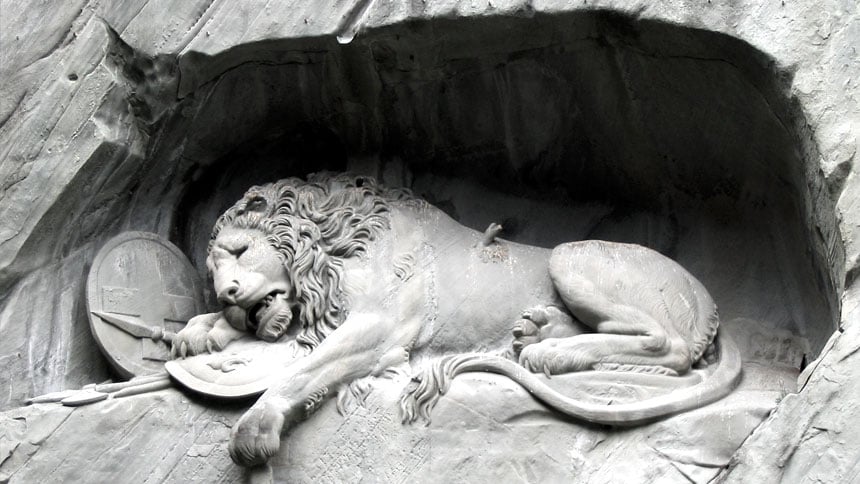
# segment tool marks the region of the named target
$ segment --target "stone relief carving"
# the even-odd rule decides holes
[[[455,375],[469,371],[487,371],[502,374],[522,385],[547,405],[568,415],[596,423],[631,425],[702,406],[728,394],[738,381],[741,372],[739,352],[727,336],[719,332],[716,306],[703,285],[674,261],[642,246],[596,241],[572,242],[550,250],[497,239],[501,227],[493,224],[485,234],[461,226],[438,209],[401,190],[384,189],[372,177],[322,174],[303,180],[292,178],[253,188],[218,219],[212,234],[207,261],[222,311],[193,317],[172,339],[171,353],[180,359],[167,363],[172,375],[184,384],[201,367],[217,375],[202,378],[216,380],[246,367],[261,356],[253,350],[236,352],[247,340],[249,332],[286,357],[278,363],[265,363],[252,372],[268,375],[249,390],[264,393],[233,428],[229,450],[235,462],[249,467],[263,464],[279,450],[282,434],[312,413],[324,399],[338,392],[344,398],[364,392],[363,378],[410,367],[417,370],[401,401],[404,421],[426,418]],[[570,398],[548,384],[549,377],[584,371],[596,381],[620,379],[645,387],[664,386],[657,396],[644,390],[641,401],[620,404],[587,402]],[[196,390],[218,392],[203,382]],[[209,358],[205,364],[190,363],[200,358]]]
[[[543,222],[468,191],[500,214],[528,221],[522,232],[513,224],[499,237],[559,242],[586,238],[639,240],[672,256],[703,281],[721,307],[720,331],[732,334],[745,358],[743,386],[717,404],[623,432],[571,421],[553,426],[553,415],[512,382],[493,375],[459,375],[434,410],[432,426],[399,427],[396,407],[376,400],[386,385],[399,394],[405,378],[379,383],[367,408],[392,410],[395,428],[356,419],[363,409],[340,420],[328,404],[290,434],[272,463],[287,483],[310,461],[334,481],[352,481],[357,469],[384,475],[362,452],[386,463],[397,461],[356,437],[377,434],[378,448],[413,449],[390,440],[410,433],[430,455],[416,474],[494,480],[484,468],[552,483],[571,475],[585,482],[636,481],[696,480],[685,466],[719,470],[728,481],[852,480],[859,446],[841,430],[857,413],[843,402],[858,400],[857,361],[857,230],[854,102],[845,93],[860,64],[850,63],[853,11],[845,2],[810,10],[807,1],[774,6],[778,13],[743,1],[728,8],[624,5],[595,10],[592,5],[552,2],[514,13],[490,4],[483,9],[449,9],[444,1],[418,10],[343,1],[322,13],[311,1],[303,10],[260,17],[254,7],[224,12],[206,2],[146,7],[103,3],[79,11],[25,2],[8,25],[14,38],[4,90],[4,217],[0,362],[6,371],[0,396],[7,406],[20,404],[27,396],[107,378],[108,360],[94,357],[86,314],[94,314],[93,324],[118,330],[138,348],[126,355],[159,367],[169,348],[173,322],[81,308],[82,280],[103,237],[123,226],[197,237],[199,226],[169,218],[172,212],[211,222],[184,210],[189,206],[227,207],[178,199],[204,167],[202,189],[232,177],[211,161],[228,151],[234,161],[238,143],[255,145],[306,120],[322,123],[326,141],[348,153],[347,166],[379,169],[389,179],[401,178],[476,228],[491,221],[431,185],[429,178],[459,165],[485,179],[482,153],[530,181],[548,180],[521,168],[554,166],[598,175],[577,178],[614,201],[627,196],[620,179],[647,186],[634,201],[669,197],[653,214],[570,217],[588,229],[561,229],[559,238],[547,234],[551,210],[541,210]],[[240,406],[210,405],[172,390],[78,410],[37,405],[0,414],[0,481],[76,480],[76,467],[95,478],[99,470],[122,467],[128,481],[135,466],[148,481],[234,481],[238,471],[226,455],[226,439]],[[177,359],[169,366],[201,364],[201,379],[236,377],[259,360],[251,351],[296,341],[288,334],[271,344],[252,337],[231,341],[224,352]],[[334,465],[345,460],[328,441],[314,439],[351,418],[355,431],[338,436],[355,457],[353,467]],[[479,420],[478,410],[498,420],[505,406],[513,411],[520,430],[506,449],[492,419]],[[348,48],[330,48],[345,18],[367,26]],[[215,434],[193,429],[201,444],[189,438],[174,438],[202,407]],[[776,403],[793,390],[798,368],[800,393],[786,398],[752,436],[746,436],[775,406],[750,390],[770,390]],[[482,262],[507,264],[506,244],[488,240]],[[619,450],[600,438],[612,441],[647,435],[637,461],[630,446]],[[47,441],[43,413],[73,416]],[[93,387],[120,397],[147,377]],[[388,169],[398,156],[425,173],[423,180]],[[475,391],[467,415],[452,412],[462,391]],[[529,462],[544,473],[552,461],[564,470],[559,479],[527,472]],[[703,459],[705,443],[725,443],[722,459]],[[484,404],[502,381],[516,397]],[[548,383],[559,384],[576,374],[597,382],[600,371],[554,375]],[[275,181],[278,162],[250,164]],[[111,30],[109,52],[101,25],[114,25],[135,50]],[[530,454],[539,435],[554,452]],[[326,449],[319,464],[298,449]],[[623,466],[650,469],[648,475],[632,479]],[[699,369],[678,377],[650,376],[678,385]],[[746,409],[748,426],[726,420]],[[14,430],[28,428],[13,456]],[[547,423],[528,438],[537,412]],[[108,414],[117,424],[113,443],[106,426]],[[476,432],[457,434],[458,417]],[[470,475],[450,455],[474,464]],[[413,266],[395,257],[395,273]],[[415,370],[425,366],[418,353],[411,357]],[[715,200],[726,211],[701,209]],[[385,165],[368,166],[377,152]],[[749,222],[722,221],[741,215]],[[15,460],[28,463],[17,474]]]
[[[161,371],[164,361],[170,359],[170,343],[175,332],[183,328],[188,319],[204,310],[201,283],[187,258],[171,243],[153,234],[141,232],[126,232],[110,240],[99,252],[93,262],[87,285],[87,305],[90,315],[90,326],[97,343],[120,376],[127,378]]]

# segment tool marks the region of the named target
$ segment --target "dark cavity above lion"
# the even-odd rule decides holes
[[[223,311],[194,318],[174,341],[174,354],[182,356],[221,349],[248,331],[269,342],[288,337],[306,353],[283,369],[274,384],[234,426],[229,452],[243,466],[263,463],[278,450],[282,433],[297,423],[326,396],[360,378],[379,374],[389,367],[406,363],[427,369],[417,373],[402,399],[404,419],[429,418],[429,411],[457,374],[468,371],[490,371],[508,376],[552,408],[574,417],[605,424],[632,425],[704,405],[728,394],[739,380],[741,362],[736,348],[724,334],[716,341],[719,322],[715,303],[700,282],[677,263],[644,246],[598,241],[566,242],[552,250],[496,239],[458,224],[440,210],[402,190],[385,189],[371,177],[320,173],[304,181],[294,177],[251,189],[216,221],[206,261]],[[707,354],[717,355],[714,371],[702,383],[639,402],[621,405],[592,405],[563,396],[548,387],[534,372],[550,375],[589,370],[684,375]]]

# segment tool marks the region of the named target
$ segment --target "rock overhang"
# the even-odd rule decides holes
[[[791,93],[793,71],[744,41],[727,34],[614,11],[587,9],[553,13],[535,12],[456,18],[412,19],[366,28],[345,44],[334,35],[259,39],[217,52],[184,51],[178,58],[180,104],[187,105],[165,117],[164,126],[186,125],[182,157],[197,160],[189,185],[177,199],[175,237],[183,239],[189,252],[199,252],[213,218],[249,185],[321,169],[358,169],[413,188],[480,231],[490,213],[470,207],[463,189],[445,191],[438,179],[457,179],[504,197],[525,197],[534,203],[561,207],[570,230],[545,228],[560,221],[541,217],[530,204],[491,215],[509,221],[511,239],[548,246],[564,240],[592,237],[645,243],[700,269],[698,274],[754,265],[756,260],[770,259],[751,276],[768,289],[744,287],[739,275],[710,278],[727,317],[749,317],[800,333],[811,340],[814,355],[836,327],[838,275],[832,271],[840,250],[826,249],[818,217],[829,227],[836,223],[826,210],[813,210],[814,188],[825,183],[807,155],[818,148],[794,127],[807,124],[800,102]],[[227,195],[205,194],[210,185],[230,188]],[[563,209],[577,203],[592,209],[577,214]],[[736,302],[730,292],[753,291]],[[756,302],[771,309],[749,314]],[[795,307],[785,312],[771,310],[781,304]],[[701,244],[708,236],[720,242]],[[780,258],[793,260],[787,269]]]

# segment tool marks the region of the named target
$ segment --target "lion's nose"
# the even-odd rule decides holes
[[[218,301],[226,305],[235,305],[237,296],[239,291],[239,285],[237,281],[232,281],[224,287],[218,292],[217,297]]]

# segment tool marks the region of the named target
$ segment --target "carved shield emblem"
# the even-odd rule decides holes
[[[171,336],[181,329],[191,317],[205,312],[200,278],[186,257],[174,245],[155,234],[142,232],[125,232],[108,241],[95,257],[87,282],[87,301],[92,332],[98,345],[119,374],[126,378],[163,371],[164,362],[168,360]]]
[[[225,398],[239,398],[253,396],[264,392],[279,374],[292,360],[301,357],[302,351],[290,340],[273,343],[265,342],[251,335],[230,343],[224,351],[210,354],[203,354],[188,358],[169,361],[165,366],[167,370],[173,378],[187,388],[209,396]]]

